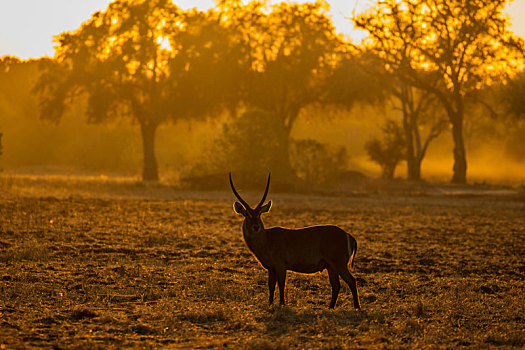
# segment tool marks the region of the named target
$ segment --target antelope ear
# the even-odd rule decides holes
[[[234,210],[237,214],[246,215],[246,211],[244,207],[243,207],[241,203],[237,202],[235,202],[234,205]]]
[[[260,208],[260,213],[265,213],[269,212],[272,205],[271,199],[269,202]]]

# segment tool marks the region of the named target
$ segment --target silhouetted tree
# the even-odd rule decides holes
[[[502,12],[507,0],[486,1],[482,0],[432,0],[417,2],[406,0],[380,0],[375,9],[354,19],[357,27],[368,31],[370,48],[384,61],[385,67],[402,79],[404,83],[429,92],[434,95],[445,110],[452,127],[452,133],[454,144],[454,174],[451,182],[466,183],[467,164],[463,128],[465,108],[465,97],[472,91],[479,89],[485,84],[500,77],[502,70],[509,69],[519,61],[513,59],[514,48],[521,45],[508,29],[508,22]],[[426,71],[424,75],[420,74],[421,70]]]
[[[189,117],[199,117],[219,112],[226,108],[234,115],[239,103],[239,91],[249,63],[246,49],[236,36],[234,29],[230,24],[230,19],[219,10],[214,9],[204,12],[194,9],[180,13],[181,20],[184,24],[175,24],[170,27],[168,34],[172,47],[178,53],[169,57],[168,64],[170,71],[169,87],[167,92],[170,102],[170,109],[174,114]]]
[[[231,64],[237,57],[231,54],[227,30],[221,23],[219,14],[215,11],[202,12],[196,10],[182,11],[169,0],[138,1],[124,0],[111,2],[105,12],[97,12],[76,31],[61,34],[55,39],[59,43],[53,62],[44,65],[42,75],[35,89],[41,98],[41,117],[58,122],[73,100],[85,99],[87,103],[86,113],[89,122],[99,123],[118,117],[128,117],[139,125],[142,137],[144,166],[142,175],[143,181],[158,181],[158,169],[155,154],[155,136],[158,126],[167,121],[206,115],[216,111],[231,100],[232,88],[227,73],[236,67]]]
[[[86,114],[89,122],[99,123],[115,117],[128,116],[140,126],[142,138],[144,164],[142,178],[146,181],[158,181],[158,171],[154,148],[155,133],[159,125],[167,120],[170,114],[166,101],[166,97],[169,75],[167,68],[167,61],[174,51],[167,49],[166,29],[169,24],[175,22],[180,11],[170,0],[155,0],[151,1],[113,1],[104,12],[97,12],[76,31],[62,33],[55,38],[58,44],[53,62],[44,66],[42,75],[35,89],[41,98],[41,118],[58,122],[72,101],[79,97],[85,98],[87,102]]]
[[[397,101],[398,108],[402,113],[402,124],[404,132],[405,144],[405,159],[407,163],[407,176],[409,180],[421,180],[421,165],[431,141],[438,137],[447,125],[446,120],[440,112],[443,110],[436,105],[435,97],[427,91],[415,88],[404,83],[402,80],[396,79],[396,83],[392,89],[392,94]],[[423,137],[422,133],[423,126],[429,129]]]
[[[362,50],[361,47],[350,44],[346,46],[346,50],[340,53],[341,57],[327,79],[321,103],[327,105],[334,105],[350,109],[357,103],[374,106],[379,106],[384,105],[391,95],[391,87],[393,84],[393,79],[387,74],[382,66],[382,62],[372,53],[366,50]]]
[[[271,7],[269,12],[258,2],[252,2],[241,6],[237,1],[221,2],[229,19],[229,24],[237,34],[238,45],[244,48],[248,59],[241,67],[248,70],[239,74],[241,78],[240,98],[246,105],[270,111],[276,116],[286,132],[285,147],[289,155],[292,128],[301,111],[305,106],[318,102],[323,95],[324,84],[335,64],[335,55],[341,43],[335,32],[330,19],[326,14],[326,4],[320,1],[301,4],[284,2]],[[286,166],[290,171],[289,160]]]
[[[405,136],[406,148],[405,146],[408,180],[421,180],[421,164],[431,141],[439,135],[445,126],[444,119],[439,113],[440,109],[436,104],[435,98],[431,93],[408,85],[393,69],[386,69],[384,60],[377,56],[365,47],[359,47],[360,53],[351,55],[347,55],[335,70],[328,90],[327,101],[351,108],[355,102],[384,107],[387,102],[391,102],[395,110],[399,110],[402,114],[402,125]],[[426,136],[421,132],[427,128]],[[419,74],[426,74],[422,70]]]

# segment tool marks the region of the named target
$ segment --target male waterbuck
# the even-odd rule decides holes
[[[269,174],[263,197],[253,210],[235,189],[230,172],[229,177],[231,187],[235,195],[240,202],[235,202],[234,207],[235,212],[244,216],[242,229],[244,238],[248,247],[259,261],[268,271],[269,305],[273,302],[276,282],[279,287],[281,306],[285,303],[284,294],[286,275],[287,270],[303,273],[314,273],[327,269],[332,289],[332,295],[329,307],[334,309],[340,288],[339,275],[347,283],[351,290],[355,308],[360,308],[359,299],[356,284],[356,280],[348,270],[348,263],[350,259],[352,270],[357,247],[357,242],[352,236],[336,226],[314,226],[296,229],[277,227],[265,229],[261,219],[261,214],[269,212],[271,205],[271,201],[263,205],[269,189],[270,179]]]

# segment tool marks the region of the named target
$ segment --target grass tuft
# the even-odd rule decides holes
[[[417,304],[414,307],[413,312],[414,316],[418,317],[419,318],[423,317],[425,314],[425,308],[423,303],[422,300],[418,300]]]
[[[196,324],[203,324],[219,322],[225,322],[231,320],[231,314],[225,308],[221,307],[216,307],[212,308],[198,308],[193,310],[189,310],[178,315],[178,318],[181,320],[190,322]]]
[[[525,332],[521,331],[522,332],[512,332],[509,334],[492,334],[488,336],[485,340],[486,343],[498,346],[506,346],[521,347],[525,346]]]
[[[31,243],[26,243],[20,246],[12,246],[8,249],[0,253],[0,262],[5,263],[9,263],[25,261],[40,262],[47,262],[50,258],[50,252],[47,247],[43,246],[36,242]]]
[[[78,321],[86,319],[90,319],[94,318],[98,316],[94,311],[88,309],[82,308],[80,309],[76,309],[72,311],[70,315],[70,319],[74,321]]]

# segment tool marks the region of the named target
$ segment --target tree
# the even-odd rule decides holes
[[[144,167],[142,175],[143,181],[158,181],[158,171],[154,148],[155,133],[159,125],[167,120],[169,113],[166,107],[165,95],[169,73],[166,68],[168,58],[173,52],[164,46],[166,25],[178,16],[179,10],[169,0],[139,1],[124,1],[111,2],[105,12],[97,12],[76,31],[62,33],[55,38],[58,44],[53,63],[43,66],[43,73],[35,88],[41,99],[41,118],[58,122],[71,103],[80,97],[85,98],[87,102],[86,114],[89,122],[99,123],[115,117],[128,116],[139,125],[142,138]]]
[[[35,89],[41,98],[41,118],[58,122],[72,102],[84,98],[88,107],[86,111],[88,122],[101,123],[113,118],[127,117],[139,125],[142,138],[144,165],[142,175],[143,181],[157,181],[159,177],[155,151],[155,136],[158,126],[167,121],[206,115],[221,108],[231,90],[223,85],[227,83],[224,56],[235,59],[227,55],[230,42],[216,12],[182,11],[169,0],[117,0],[109,4],[106,12],[97,12],[76,31],[63,33],[56,38],[58,45],[54,60],[43,66],[43,72]]]
[[[177,16],[179,10],[168,0],[155,0],[153,1],[115,1],[110,4],[105,12],[97,12],[76,31],[63,33],[56,37],[58,45],[53,62],[44,66],[42,75],[35,88],[41,99],[41,118],[58,122],[73,100],[83,96],[87,101],[87,117],[89,122],[100,123],[119,116],[127,116],[140,125],[142,139],[144,167],[142,175],[143,181],[158,181],[158,171],[154,148],[154,141],[157,128],[168,116],[163,97],[169,74],[165,67],[171,51],[162,46],[165,35],[166,20]]]
[[[7,86],[10,82],[7,75],[8,74],[12,64],[20,64],[20,60],[18,58],[10,56],[4,56],[0,58],[0,96],[3,97],[4,95],[4,90],[7,89]],[[3,153],[3,149],[2,140],[3,134],[0,130],[0,157]],[[0,99],[0,106],[4,102],[2,97]]]
[[[441,132],[445,126],[444,119],[433,95],[427,91],[419,89],[406,83],[394,70],[386,69],[384,60],[379,57],[367,47],[357,47],[359,52],[345,57],[335,70],[331,81],[327,98],[329,102],[345,106],[349,109],[356,102],[368,104],[374,106],[384,106],[389,102],[393,105],[393,109],[402,112],[402,124],[406,145],[405,149],[406,153],[404,157],[406,161],[408,180],[421,180],[421,165],[429,145]],[[426,74],[422,70],[419,74]],[[425,136],[423,130],[427,130]]]
[[[369,155],[370,159],[380,165],[382,169],[382,178],[387,179],[393,179],[396,167],[400,161],[404,159],[406,144],[402,127],[398,123],[393,120],[389,119],[382,128],[383,135],[383,139],[381,139],[374,137],[365,144],[365,149]]]
[[[480,0],[430,0],[419,2],[407,0],[380,0],[374,11],[359,16],[354,19],[356,26],[369,32],[368,45],[384,62],[385,68],[393,72],[407,84],[429,92],[435,96],[444,109],[451,125],[454,144],[454,162],[452,183],[466,183],[467,165],[463,126],[465,110],[465,98],[471,93],[501,77],[503,71],[515,68],[519,61],[515,59],[515,48],[523,44],[507,28],[509,23],[502,12],[507,0],[484,1]]]
[[[385,74],[385,69],[381,67],[382,62],[371,52],[352,45],[347,45],[348,50],[341,53],[341,58],[327,79],[327,83],[322,98],[321,103],[325,105],[332,105],[345,108],[350,109],[357,103],[374,106],[383,105],[391,96],[390,90],[394,80],[387,74]]]
[[[237,75],[241,78],[240,99],[246,105],[272,112],[278,119],[286,134],[285,149],[290,153],[291,134],[294,124],[303,108],[322,99],[325,82],[336,62],[335,56],[342,41],[336,36],[330,19],[326,14],[326,3],[320,1],[301,4],[283,2],[272,7],[268,13],[259,2],[252,2],[242,6],[237,1],[227,2],[221,2],[229,19],[229,25],[237,34],[238,46],[244,48],[247,60],[239,67],[245,70]],[[290,170],[290,160],[285,167]]]
[[[439,106],[436,105],[434,96],[427,91],[415,88],[406,84],[401,80],[396,80],[397,84],[392,89],[392,94],[396,100],[402,113],[402,124],[404,132],[405,146],[405,159],[407,163],[407,175],[408,179],[417,181],[421,179],[421,165],[431,141],[438,137],[446,126],[446,121],[442,116],[440,112]],[[421,132],[424,126],[429,129],[424,137]]]

